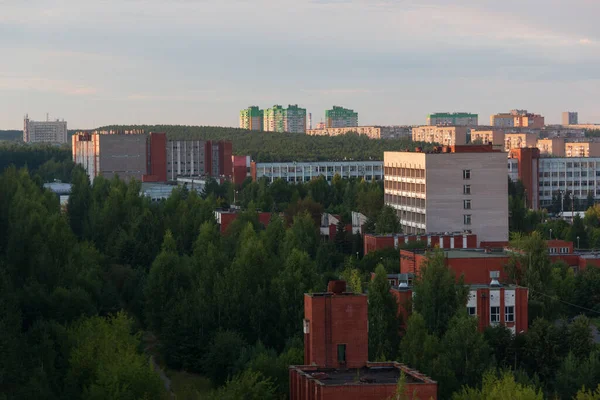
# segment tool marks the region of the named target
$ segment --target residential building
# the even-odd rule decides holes
[[[540,156],[550,156],[565,157],[565,138],[557,137],[552,138],[538,139],[536,146],[540,150]]]
[[[360,135],[364,135],[372,139],[403,139],[411,137],[411,128],[408,126],[353,126],[355,127],[333,128],[328,128],[307,130],[307,135],[318,136],[316,135],[333,136],[344,135],[348,133],[356,133]]]
[[[488,144],[490,143],[495,146],[501,146],[503,149],[505,142],[504,140],[505,134],[504,130],[493,129],[491,130],[475,130],[471,131],[471,143],[481,142],[481,144]]]
[[[538,136],[536,134],[526,133],[509,133],[504,135],[504,151],[507,152],[512,149],[517,148],[536,147],[537,145]]]
[[[48,121],[50,120],[42,121],[34,121],[29,119],[27,114],[24,119],[23,140],[26,143],[38,143],[61,144],[67,143],[67,138],[68,134],[66,121],[62,120]]]
[[[412,140],[415,141],[431,143],[436,143],[447,146],[463,145],[468,143],[470,140],[470,134],[471,130],[469,128],[461,126],[420,126],[412,128]]]
[[[435,113],[427,115],[427,125],[439,125],[462,126],[478,126],[478,115],[469,113],[459,112],[454,113]]]
[[[216,210],[214,213],[216,222],[219,227],[221,233],[225,233],[232,222],[236,220],[240,214],[238,210],[232,209],[230,210]],[[258,212],[258,217],[259,223],[266,227],[268,226],[270,222],[272,217],[272,213],[268,212]]]
[[[384,152],[384,181],[385,203],[396,210],[404,233],[411,234],[426,234],[432,232],[445,232],[468,231],[477,235],[479,241],[508,240],[508,201],[506,171],[506,154],[493,150],[492,145],[466,145],[440,148],[431,153],[415,152]]]
[[[296,105],[289,105],[288,108],[284,108],[280,105],[276,105],[271,108],[264,110],[264,118],[263,127],[265,131],[274,132],[306,133],[306,109],[301,108]]]
[[[562,115],[562,125],[577,125],[578,123],[578,113],[576,112],[563,112]]]
[[[579,142],[565,142],[565,157],[600,157],[600,142],[583,141]]]
[[[528,288],[514,285],[501,284],[498,280],[500,274],[498,270],[489,272],[488,284],[475,284],[467,285],[469,294],[465,305],[468,315],[478,318],[478,328],[482,333],[487,327],[502,325],[509,329],[514,334],[528,332]],[[391,290],[399,305],[399,314],[403,315],[405,322],[412,312],[412,306],[413,289],[406,280],[400,282],[399,286],[393,286]],[[407,279],[407,274],[400,274],[400,279]]]
[[[381,235],[369,234],[365,234],[363,238],[364,246],[364,256],[370,252],[380,250],[387,248],[393,248],[398,249],[405,245],[413,243],[414,244],[420,242],[428,248],[453,249],[470,248],[478,248],[477,235],[462,231],[460,232],[451,232],[429,233],[425,235],[395,234]]]
[[[135,179],[145,182],[157,182],[176,181],[179,176],[208,176],[217,178],[224,177],[230,178],[233,171],[231,155],[231,142],[221,141],[217,142],[192,140],[168,140],[165,133],[153,133],[147,134],[135,131],[131,133],[119,133],[99,132],[90,133],[82,132],[75,134],[72,139],[72,147],[73,161],[83,166],[91,180],[100,175],[109,179],[116,175],[125,180]]]
[[[289,366],[290,400],[386,400],[396,394],[398,382],[402,373],[406,376],[405,395],[407,399],[437,399],[437,382],[413,369],[396,362],[373,363],[368,361],[368,307],[366,295],[347,292],[345,281],[330,281],[326,293],[304,294],[305,316],[303,323],[304,337],[304,366]]]
[[[495,127],[510,128],[527,128],[540,129],[545,126],[544,117],[538,114],[528,113],[527,110],[521,110],[515,109],[508,113],[501,113],[490,116],[490,125]]]
[[[331,181],[337,173],[343,178],[350,178],[365,179],[366,181],[379,180],[383,179],[383,161],[323,161],[321,162],[297,162],[251,163],[251,175],[253,180],[257,180],[265,177],[271,182],[280,178],[292,182],[307,182],[322,175],[327,181]]]
[[[337,128],[354,127],[358,126],[358,113],[353,110],[337,106],[334,106],[330,109],[325,111],[325,119],[327,128]]]
[[[263,131],[264,111],[257,106],[251,106],[246,109],[240,111],[240,128],[245,129],[252,130]]]

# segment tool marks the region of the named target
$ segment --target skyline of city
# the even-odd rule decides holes
[[[600,32],[593,17],[600,12],[600,4],[587,0],[570,1],[569,14],[578,18],[567,19],[560,1],[501,2],[468,0],[452,6],[441,0],[374,2],[359,0],[320,0],[289,3],[264,0],[248,3],[230,0],[221,2],[185,1],[166,3],[155,0],[90,4],[39,0],[0,5],[0,42],[6,62],[0,68],[0,129],[20,129],[23,114],[40,116],[47,112],[66,118],[74,128],[87,129],[109,124],[174,124],[238,126],[237,111],[251,104],[297,104],[313,114],[313,124],[321,121],[320,111],[341,103],[361,113],[361,125],[421,124],[426,113],[464,110],[484,116],[515,108],[526,108],[547,116],[547,124],[560,123],[562,111],[579,110],[580,122],[600,122],[599,92]]]

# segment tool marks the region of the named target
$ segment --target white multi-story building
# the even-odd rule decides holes
[[[48,121],[34,121],[29,119],[27,114],[24,119],[23,140],[26,143],[39,143],[62,144],[67,143],[67,122],[63,120]]]
[[[573,198],[584,200],[591,194],[596,199],[600,199],[600,157],[586,158],[540,158],[539,163],[539,192],[540,206],[543,207],[549,206],[552,202],[553,194],[562,192],[565,193],[569,192]],[[571,204],[565,205],[566,210],[570,210]]]
[[[307,182],[322,175],[327,181],[331,181],[337,173],[343,178],[352,178],[365,179],[366,181],[383,180],[383,161],[359,161],[329,162],[325,162],[288,162],[266,163],[252,163],[252,175],[254,180],[265,177],[272,181],[281,178],[290,182]]]
[[[424,234],[430,232],[446,232],[469,231],[477,235],[479,241],[508,241],[508,201],[506,171],[506,153],[493,151],[491,146],[482,146],[476,151],[472,146],[456,146],[443,153],[399,152],[384,152],[384,179],[385,203],[396,209],[403,231],[410,234]]]

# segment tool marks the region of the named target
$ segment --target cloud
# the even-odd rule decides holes
[[[75,96],[94,95],[98,93],[98,90],[92,86],[64,80],[48,79],[40,77],[26,77],[4,76],[0,75],[0,89],[16,91],[31,91],[59,93],[60,94]]]

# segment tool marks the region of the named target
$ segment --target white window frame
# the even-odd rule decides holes
[[[466,199],[464,200],[463,201],[463,206],[465,210],[471,210],[471,201],[470,199]]]
[[[465,214],[464,213],[463,218],[464,225],[472,225],[472,215],[470,214]]]
[[[467,307],[467,312],[469,316],[477,316],[476,309],[476,307]]]
[[[463,188],[463,194],[466,195],[471,195],[471,185],[464,185]]]
[[[491,306],[490,309],[490,323],[495,324],[500,323],[500,307],[498,306]]]
[[[511,323],[515,321],[515,306],[505,306],[505,322],[511,322]]]
[[[463,179],[466,180],[470,180],[471,178],[471,170],[469,169],[465,169],[467,170],[463,170]]]

